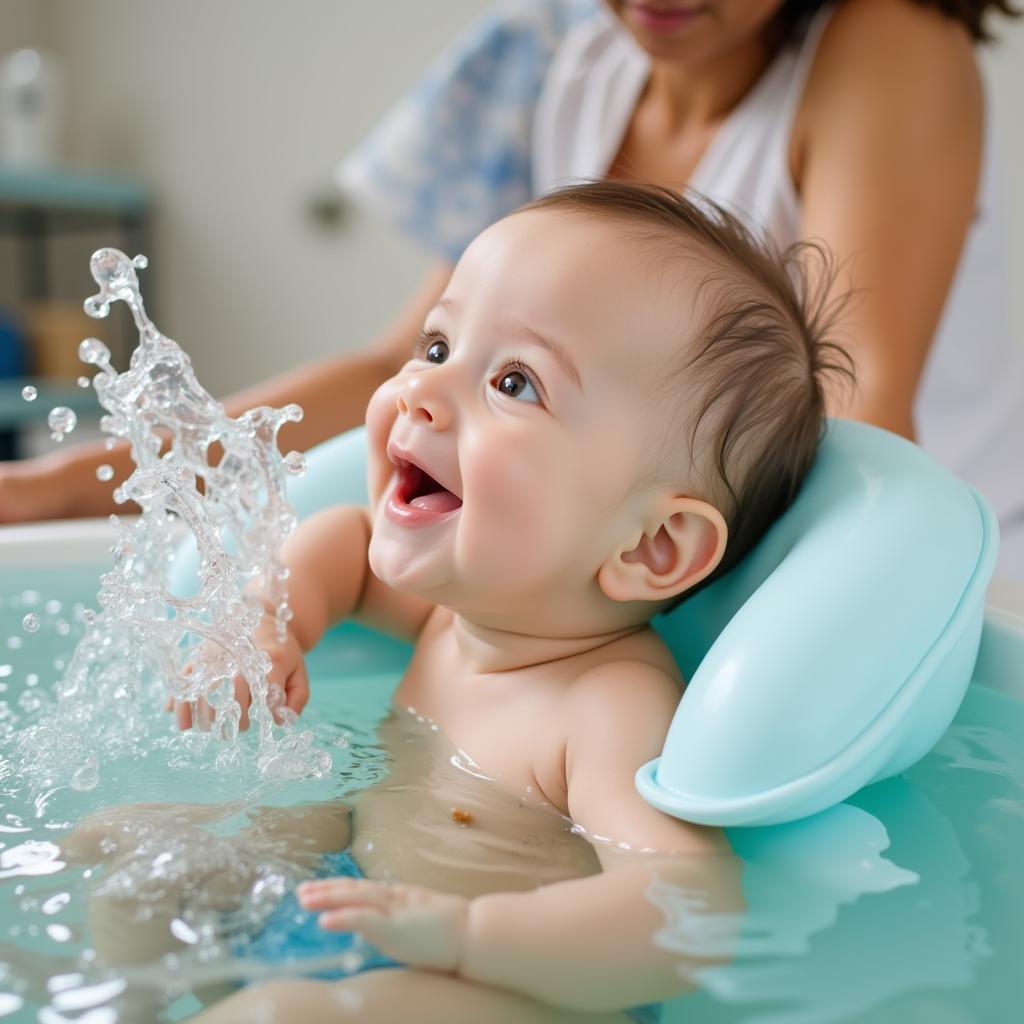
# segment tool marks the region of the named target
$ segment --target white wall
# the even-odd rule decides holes
[[[329,186],[333,167],[430,60],[489,0],[390,0],[389,4],[334,0],[0,0],[0,36],[4,49],[41,41],[64,59],[68,111],[67,154],[75,164],[132,173],[152,183],[159,207],[151,271],[159,303],[158,325],[192,354],[200,381],[220,395],[310,357],[363,344],[386,321],[424,266],[423,257],[377,222],[354,214],[332,233],[317,227],[306,214],[314,193]],[[997,119],[1004,137],[1014,220],[1018,336],[1024,338],[1024,129],[1018,97],[1024,96],[1024,22],[993,21],[1004,42],[982,58],[995,90]]]
[[[331,187],[334,166],[443,46],[485,6],[485,0],[447,0],[442,4],[395,0],[385,5],[337,0],[35,0],[45,43],[64,59],[68,114],[67,153],[74,164],[130,173],[152,184],[158,206],[151,268],[141,279],[155,277],[159,326],[191,353],[200,380],[216,395],[255,381],[307,358],[364,344],[384,322],[423,270],[423,256],[380,224],[354,214],[333,232],[322,229],[307,214],[311,197]]]
[[[1001,18],[992,20],[991,24],[998,37],[998,42],[982,48],[982,67],[992,100],[995,125],[1004,160],[1004,183],[1009,199],[1012,237],[1011,266],[1014,285],[1012,298],[1016,339],[1024,345],[1024,103],[1024,17],[1013,21]],[[1024,4],[1016,3],[1016,7],[1024,11]]]

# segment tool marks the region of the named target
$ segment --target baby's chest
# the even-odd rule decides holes
[[[567,814],[565,767],[565,727],[561,695],[564,689],[555,682],[548,686],[535,677],[511,674],[476,677],[468,674],[442,642],[420,644],[393,698],[394,706],[412,711],[433,723],[466,758],[465,767],[497,782],[505,790],[533,804],[547,803],[562,814]]]

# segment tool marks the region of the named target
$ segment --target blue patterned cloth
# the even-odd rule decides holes
[[[377,209],[420,244],[454,264],[475,235],[531,198],[531,129],[535,107],[551,57],[568,29],[600,8],[600,0],[520,0],[503,4],[479,19],[430,66],[422,78],[398,103],[357,150],[342,163],[337,174],[341,187],[355,198]]]

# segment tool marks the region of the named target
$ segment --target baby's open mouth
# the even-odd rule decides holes
[[[463,500],[450,491],[419,467],[410,462],[400,461],[397,463],[398,481],[396,495],[398,502],[436,514],[442,514],[460,508]]]

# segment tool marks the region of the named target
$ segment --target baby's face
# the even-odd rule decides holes
[[[509,608],[519,608],[524,620],[558,617],[551,629],[572,628],[570,609],[600,599],[594,574],[613,549],[636,545],[643,489],[660,458],[667,427],[663,380],[687,334],[690,300],[685,289],[665,281],[619,224],[551,211],[531,211],[508,218],[482,233],[462,257],[443,296],[427,318],[413,358],[375,393],[366,412],[370,444],[370,492],[374,523],[369,562],[376,575],[395,589],[412,591],[452,608],[508,618]]]

